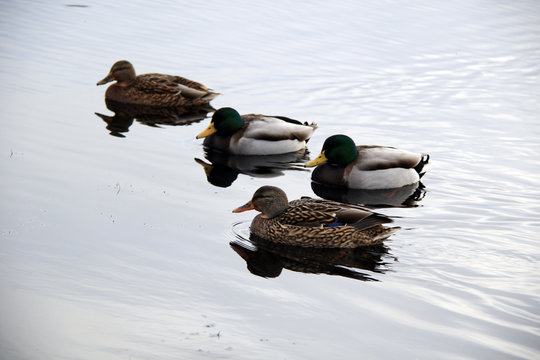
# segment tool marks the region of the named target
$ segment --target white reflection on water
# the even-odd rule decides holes
[[[169,359],[184,358],[295,358],[372,358],[539,358],[540,318],[538,220],[540,213],[539,111],[540,39],[539,3],[531,1],[509,4],[478,0],[471,2],[405,4],[392,1],[309,3],[271,2],[266,4],[216,1],[197,3],[92,2],[86,7],[69,7],[62,3],[17,2],[2,4],[0,68],[2,104],[0,254],[0,347],[7,358]],[[327,136],[345,131],[360,143],[376,143],[431,154],[432,165],[423,180],[427,192],[419,207],[383,209],[404,229],[386,243],[393,260],[390,272],[372,274],[379,282],[364,282],[338,277],[286,271],[272,280],[248,273],[245,262],[229,248],[231,224],[252,219],[229,213],[264,183],[283,187],[291,198],[313,195],[307,171],[287,171],[269,179],[242,174],[227,188],[214,187],[194,159],[205,157],[200,142],[193,138],[207,123],[154,128],[135,122],[122,139],[110,136],[105,123],[93,113],[109,114],[96,83],[118,59],[129,59],[138,71],[180,74],[199,81],[224,94],[212,102],[215,107],[232,106],[241,111],[282,115],[320,124],[308,148],[317,154]]]

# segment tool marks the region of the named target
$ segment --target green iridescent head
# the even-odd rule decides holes
[[[315,166],[327,162],[334,165],[345,166],[355,160],[358,155],[358,151],[354,142],[349,136],[339,134],[331,136],[325,140],[320,155],[312,161],[305,165],[309,167]]]
[[[223,135],[231,135],[241,129],[244,124],[244,121],[239,113],[234,109],[229,107],[221,108],[214,112],[211,122],[207,128],[202,132],[198,134],[196,138],[203,138],[216,133]]]

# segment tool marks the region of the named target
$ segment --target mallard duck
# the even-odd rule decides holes
[[[205,138],[203,145],[209,148],[238,155],[265,155],[282,154],[302,150],[316,128],[317,124],[309,124],[285,117],[279,116],[270,116],[258,114],[252,114],[240,115],[234,108],[225,107],[217,110],[213,115],[209,126],[202,132],[196,136],[197,139]]]
[[[232,210],[236,213],[254,209],[260,212],[252,221],[250,228],[251,233],[267,240],[286,245],[326,248],[352,248],[362,246],[378,244],[398,230],[400,227],[387,228],[381,224],[393,222],[389,218],[357,206],[341,204],[332,201],[308,198],[303,198],[289,202],[284,191],[277,187],[271,186],[263,186],[256,191],[251,200],[244,205]]]
[[[321,184],[354,189],[382,189],[397,188],[419,182],[424,166],[429,162],[429,155],[409,152],[390,147],[373,145],[356,146],[353,140],[345,135],[333,135],[325,140],[321,153],[312,161],[304,166],[309,167],[320,165],[312,172],[312,180]]]
[[[115,63],[106,77],[98,82],[97,85],[102,85],[112,81],[116,80],[117,82],[109,86],[105,95],[106,99],[123,103],[162,107],[199,106],[207,104],[219,94],[211,91],[205,86],[197,82],[178,76],[153,73],[136,75],[133,65],[129,61],[122,60]]]

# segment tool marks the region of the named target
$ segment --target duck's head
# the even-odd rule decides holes
[[[277,187],[271,186],[261,186],[254,194],[251,200],[244,205],[232,210],[235,213],[251,210],[258,210],[264,218],[272,218],[280,214],[288,208],[288,200],[284,191]]]
[[[305,165],[307,167],[311,167],[322,164],[327,162],[334,165],[345,166],[352,162],[358,155],[358,151],[354,142],[349,136],[339,134],[331,136],[325,140],[320,154],[313,160]]]
[[[208,127],[202,132],[196,136],[197,139],[206,137],[215,133],[218,133],[222,135],[231,135],[242,128],[244,121],[240,115],[235,109],[229,107],[221,108],[214,112],[212,119]]]
[[[111,68],[110,71],[106,77],[99,81],[96,85],[103,85],[109,82],[116,80],[119,85],[125,86],[132,82],[136,78],[136,74],[133,65],[129,62],[125,60],[121,60],[116,62]]]

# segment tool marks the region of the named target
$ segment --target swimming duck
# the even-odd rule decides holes
[[[207,104],[219,94],[211,91],[205,86],[197,82],[178,76],[153,73],[136,75],[133,65],[129,61],[122,60],[115,63],[106,77],[98,82],[97,85],[102,85],[112,81],[116,80],[117,82],[109,86],[105,95],[105,99],[124,103],[150,106],[169,107],[178,107],[201,106]]]
[[[393,222],[389,218],[357,206],[341,204],[332,201],[308,198],[303,198],[289,202],[285,193],[282,189],[272,186],[262,186],[254,194],[251,200],[244,205],[232,210],[236,213],[254,209],[260,212],[252,221],[250,228],[251,233],[270,241],[286,245],[325,248],[350,248],[378,244],[397,231],[400,227],[387,228],[381,224]]]
[[[281,116],[270,116],[258,114],[252,114],[240,115],[235,109],[228,107],[218,109],[213,115],[208,127],[195,138],[205,138],[203,145],[209,148],[238,155],[265,155],[282,154],[302,150],[316,128],[316,124],[301,123],[300,121]]]
[[[409,152],[390,147],[373,145],[356,146],[353,140],[345,135],[333,135],[326,139],[321,152],[319,156],[304,166],[309,167],[320,165],[312,172],[312,180],[321,184],[354,189],[382,189],[397,188],[419,182],[424,167],[429,161],[429,155]]]

